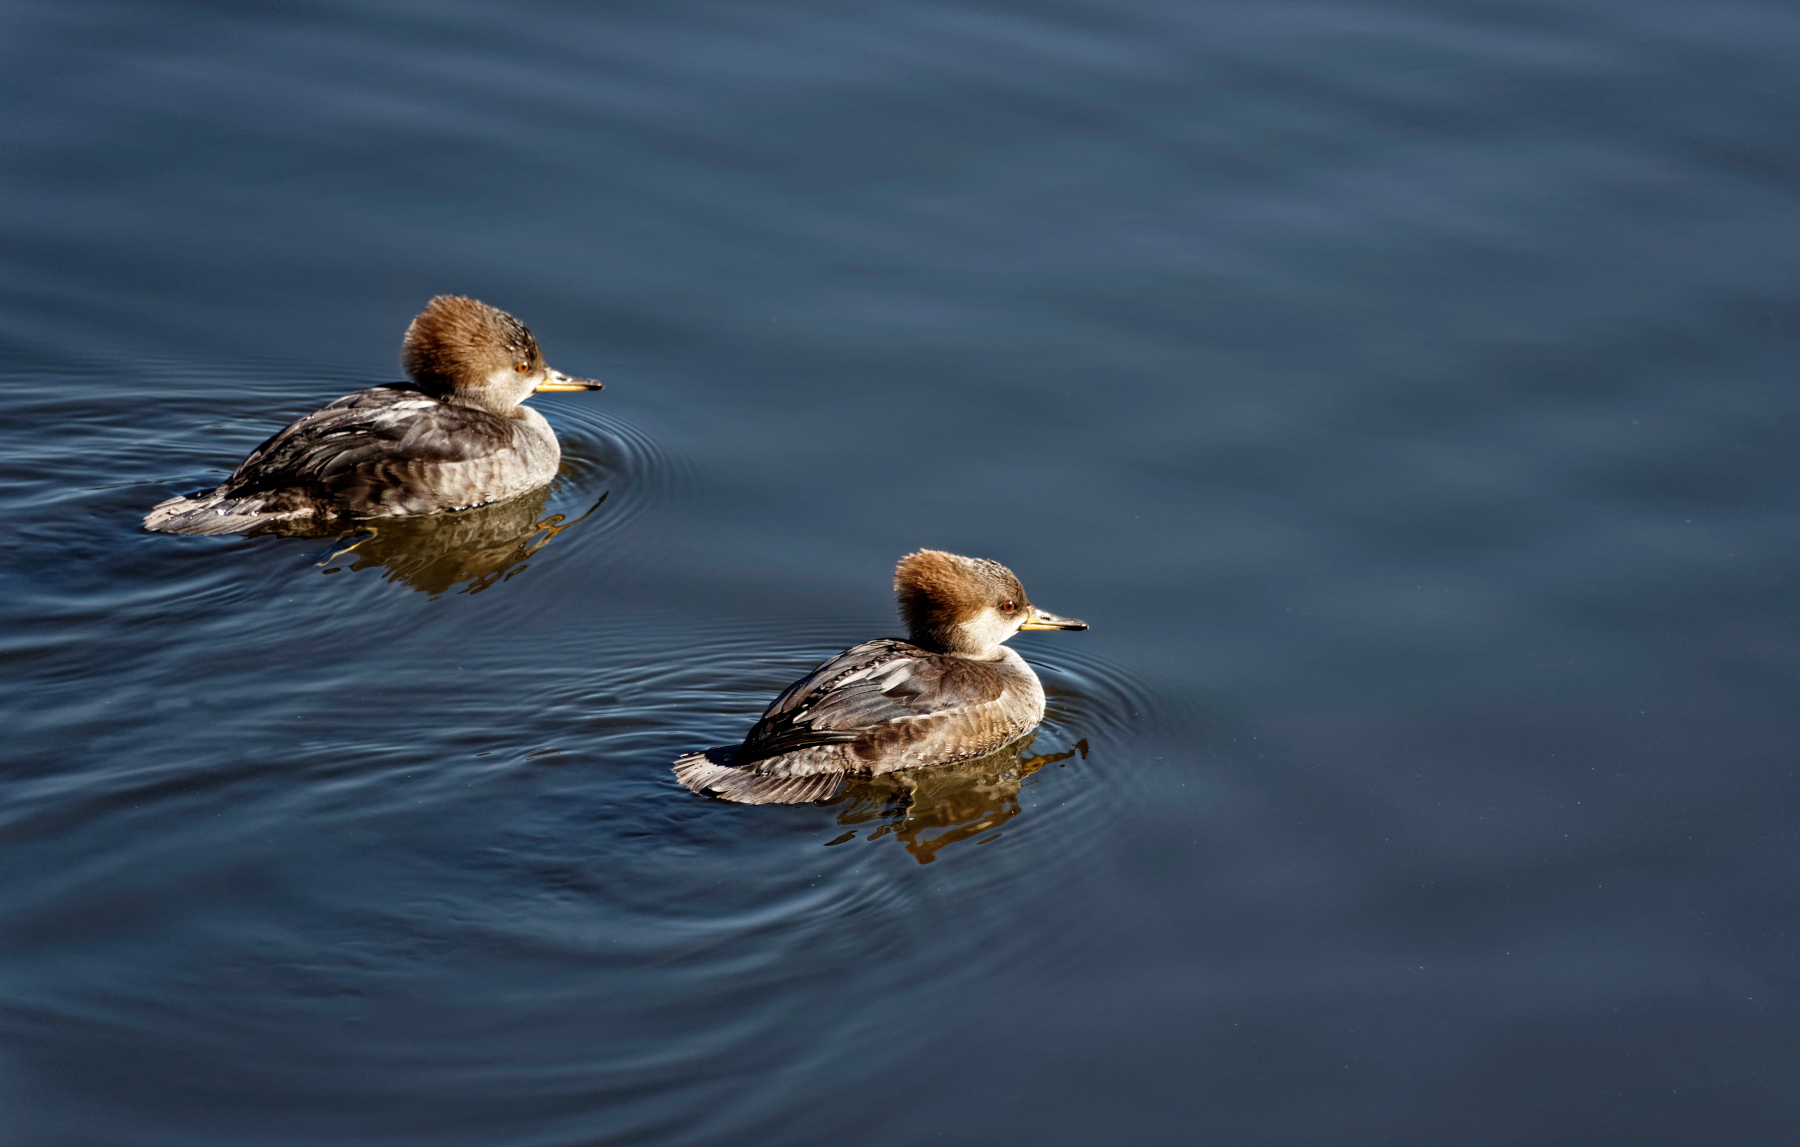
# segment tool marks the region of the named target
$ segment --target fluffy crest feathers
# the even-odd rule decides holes
[[[988,609],[1012,601],[1019,619],[1029,616],[1029,603],[1021,583],[1009,569],[997,562],[931,550],[921,550],[902,558],[895,569],[894,583],[899,610],[913,643],[935,651],[982,652],[986,649],[969,649],[970,637],[963,624]]]
[[[443,401],[485,387],[493,374],[512,369],[522,379],[539,375],[546,368],[543,355],[531,331],[512,315],[470,297],[442,295],[433,298],[410,324],[403,339],[402,366],[421,390]],[[526,385],[518,397],[530,392]],[[525,371],[515,370],[522,363]],[[506,408],[517,403],[516,397]]]

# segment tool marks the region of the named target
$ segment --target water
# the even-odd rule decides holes
[[[6,732],[0,799],[0,1139],[10,1144],[1787,1143],[1794,1135],[1800,850],[1796,835],[1800,174],[1792,144],[1800,16],[1781,4],[904,4],[13,5],[2,15],[0,625]],[[608,381],[604,394],[537,396],[567,457],[557,485],[529,504],[334,539],[160,537],[136,529],[150,504],[213,481],[280,424],[348,390],[393,379],[404,324],[433,293],[470,292],[521,316],[559,368]],[[1044,607],[1091,621],[1092,632],[1017,638],[1051,695],[1046,725],[1021,755],[934,777],[911,797],[864,785],[829,807],[739,808],[693,798],[667,772],[677,753],[735,739],[775,692],[830,652],[895,630],[887,586],[894,559],[923,544],[1006,561]]]

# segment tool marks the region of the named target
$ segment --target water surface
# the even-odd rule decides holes
[[[178,5],[15,5],[1,17],[0,650],[6,729],[0,796],[0,1135],[17,1144],[1438,1143],[1789,1143],[1796,1120],[1796,833],[1800,172],[1792,145],[1800,19],[1784,5],[971,3]],[[150,504],[215,481],[276,427],[351,389],[393,380],[406,321],[435,292],[473,293],[522,317],[560,368],[607,381],[604,394],[535,397],[565,445],[557,484],[521,503],[334,538],[170,538],[137,529]],[[802,808],[739,808],[692,797],[667,772],[678,753],[736,739],[780,688],[841,647],[893,632],[892,563],[921,545],[1001,559],[1045,606],[1094,628],[1015,639],[1050,694],[1037,738],[1003,758]]]

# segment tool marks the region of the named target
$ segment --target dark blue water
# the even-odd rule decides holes
[[[1800,13],[1783,3],[995,3],[13,4],[0,13],[0,697],[0,1143],[38,1145],[1117,1144],[1790,1144],[1800,1123],[1800,703]],[[604,394],[537,397],[565,446],[558,484],[526,503],[336,539],[173,538],[138,531],[150,504],[215,481],[274,428],[348,390],[396,379],[400,332],[430,295],[473,293],[529,322],[556,366],[608,381]],[[776,691],[830,652],[893,632],[892,563],[922,545],[1006,561],[1041,603],[1094,629],[1017,638],[1051,695],[1040,735],[1012,761],[802,808],[741,808],[692,797],[667,772],[677,753],[736,739]]]

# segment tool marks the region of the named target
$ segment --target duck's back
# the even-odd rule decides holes
[[[744,803],[793,803],[828,797],[846,774],[876,774],[967,759],[990,753],[1029,731],[1043,718],[1044,694],[1035,674],[1014,651],[1002,647],[991,660],[935,653],[903,641],[884,639],[856,646],[825,662],[775,699],[741,745],[689,755],[676,762],[675,773],[688,788]]]
[[[555,437],[540,414],[520,406],[509,416],[438,400],[414,389],[391,385],[354,392],[291,424],[254,450],[225,483],[210,492],[167,500],[145,516],[147,529],[170,533],[215,534],[239,532],[266,523],[310,519],[424,514],[500,501],[540,486],[555,476],[560,453]]]

